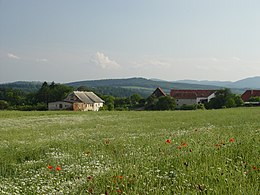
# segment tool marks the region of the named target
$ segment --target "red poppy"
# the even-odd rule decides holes
[[[119,189],[116,191],[119,193],[121,193],[121,190]]]
[[[123,176],[119,176],[120,179],[123,179]]]
[[[187,144],[185,143],[182,144],[183,147],[187,147]]]
[[[182,148],[182,146],[178,146],[178,149],[181,150]]]
[[[170,141],[172,140],[168,139],[165,141],[170,144],[172,142]]]
[[[48,169],[50,169],[50,170],[54,168],[52,167],[54,166],[48,165]]]
[[[229,141],[230,142],[235,142],[235,139],[234,138],[230,138]]]
[[[61,169],[60,165],[59,167],[58,165],[56,168],[57,171],[60,171]]]

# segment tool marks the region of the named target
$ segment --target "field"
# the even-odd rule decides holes
[[[0,194],[137,194],[251,194],[260,194],[260,108],[238,108],[206,111],[176,111],[154,112],[65,112],[28,112],[4,111],[0,112]]]

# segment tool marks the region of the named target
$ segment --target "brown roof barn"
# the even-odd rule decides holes
[[[98,111],[100,107],[104,107],[103,106],[104,101],[94,93],[93,92],[79,91],[74,91],[68,95],[63,101],[52,102],[48,103],[48,109],[51,110],[65,110],[84,111]]]
[[[260,97],[260,90],[248,90],[244,92],[241,96],[241,97],[244,102],[248,102],[251,97]]]
[[[172,89],[170,93],[170,96],[174,97],[176,100],[176,106],[179,107],[183,106],[184,105],[192,105],[202,103],[206,103],[210,101],[210,99],[215,97],[215,94],[216,90],[186,90]]]

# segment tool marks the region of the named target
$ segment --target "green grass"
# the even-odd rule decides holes
[[[203,111],[176,111],[154,112],[30,112],[5,111],[0,112],[0,194],[122,194],[242,194],[259,194],[260,172],[260,108],[240,108],[236,109],[230,109]],[[60,171],[55,170],[58,166],[62,167]],[[230,142],[230,138],[234,138],[235,142]],[[54,166],[48,170],[48,165]],[[167,143],[168,138],[172,143]]]

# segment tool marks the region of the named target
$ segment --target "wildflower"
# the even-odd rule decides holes
[[[85,151],[84,154],[86,156],[90,156],[91,154],[91,152],[89,151]]]
[[[104,142],[105,145],[109,145],[110,144],[110,140],[106,139]]]
[[[215,147],[218,149],[220,149],[221,145],[219,144],[215,144]]]
[[[187,144],[185,143],[182,144],[183,147],[187,147]]]
[[[235,142],[235,139],[234,138],[230,138],[229,141],[230,142]]]
[[[119,189],[116,191],[119,193],[121,193],[121,190]]]
[[[88,176],[87,179],[89,180],[93,179],[93,176]]]
[[[168,139],[165,141],[170,144],[172,142],[170,141],[172,140]]]
[[[48,169],[50,169],[50,170],[54,168],[52,167],[54,166],[48,165]]]
[[[123,176],[119,176],[120,179],[123,179]]]
[[[178,146],[178,149],[181,150],[182,148],[182,146]]]
[[[60,165],[59,167],[58,165],[56,168],[57,171],[60,171],[61,169]]]

